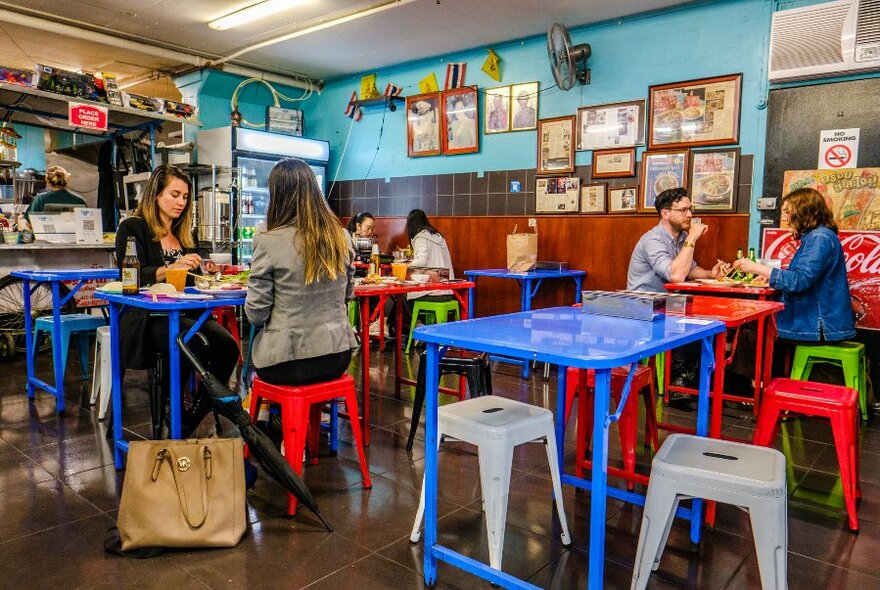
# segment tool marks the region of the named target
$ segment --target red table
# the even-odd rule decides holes
[[[452,290],[461,307],[461,319],[467,319],[469,310],[466,290],[473,288],[475,284],[469,281],[453,281],[412,285],[357,285],[354,292],[360,303],[360,325],[362,364],[362,400],[361,416],[363,428],[364,445],[369,445],[370,376],[369,371],[369,326],[372,320],[369,308],[369,299],[376,296],[379,300],[374,310],[374,316],[384,312],[385,303],[389,297],[397,298],[395,325],[395,396],[399,398],[401,382],[407,381],[401,378],[401,357],[403,306],[401,299],[408,293],[443,290]]]
[[[728,296],[764,300],[775,300],[777,293],[775,289],[768,287],[755,287],[744,285],[722,285],[708,284],[697,282],[682,282],[680,283],[666,283],[664,286],[667,291],[681,293],[700,295],[720,296],[724,297]]]

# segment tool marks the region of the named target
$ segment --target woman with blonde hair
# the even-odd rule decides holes
[[[281,385],[304,385],[332,380],[341,376],[347,369],[356,340],[348,323],[346,301],[353,296],[353,251],[345,231],[322,195],[313,172],[304,161],[296,159],[286,159],[276,164],[268,177],[269,199],[266,231],[255,236],[253,256],[245,312],[250,323],[264,328],[256,335],[253,347],[253,360],[259,377],[266,382]]]
[[[66,205],[72,207],[88,207],[85,199],[79,195],[67,189],[67,186],[71,176],[62,166],[52,166],[48,168],[46,175],[46,182],[48,190],[38,195],[30,205],[27,211],[28,214],[45,212],[47,205]]]
[[[116,232],[116,259],[120,269],[129,237],[133,238],[140,263],[139,281],[142,286],[166,281],[166,269],[183,269],[198,273],[202,260],[193,237],[193,207],[189,177],[176,166],[164,165],[154,169],[134,214],[121,222]],[[148,369],[155,366],[157,354],[161,352],[167,358],[169,332],[167,317],[153,316],[146,310],[131,307],[120,317],[120,331],[123,368]],[[239,353],[238,345],[229,333],[212,319],[207,319],[190,342],[193,352],[223,384],[228,381],[238,361]],[[210,409],[210,401],[200,385],[190,408],[184,412],[184,435],[190,434]],[[184,356],[180,358],[180,372],[182,383],[189,377],[190,364]],[[198,318],[181,315],[180,330],[188,331]],[[168,391],[168,371],[164,372],[163,390]]]

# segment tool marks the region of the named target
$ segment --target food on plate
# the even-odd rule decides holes
[[[679,182],[676,176],[671,173],[662,173],[655,179],[654,186],[654,192],[658,195],[665,190],[675,188],[679,186]]]
[[[374,285],[382,283],[382,279],[381,275],[377,274],[369,274],[362,280],[361,284]]]
[[[177,290],[174,285],[167,283],[161,282],[163,283],[156,283],[150,286],[147,290],[152,294],[161,295],[165,295],[176,294]]]
[[[685,120],[692,121],[699,119],[703,116],[705,110],[703,106],[690,106],[682,110],[682,115]]]
[[[99,290],[110,293],[122,293],[122,281],[112,281],[105,284],[99,288]]]
[[[669,133],[676,131],[681,128],[682,118],[681,112],[674,110],[670,110],[656,114],[656,121],[654,126],[657,131]]]
[[[729,177],[723,174],[718,173],[707,176],[699,180],[700,189],[705,198],[714,199],[721,198],[729,192],[731,188],[731,182]]]

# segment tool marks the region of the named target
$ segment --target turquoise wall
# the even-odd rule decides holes
[[[17,144],[17,153],[18,161],[22,163],[22,168],[32,168],[38,171],[45,171],[46,167],[44,129],[25,125],[15,124],[14,126],[16,130],[22,137]]]

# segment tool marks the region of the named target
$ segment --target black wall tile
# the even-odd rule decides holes
[[[437,207],[436,214],[442,216],[451,216],[453,213],[453,201],[454,197],[451,195],[438,195],[437,200]]]
[[[357,198],[350,201],[349,210],[348,216],[359,214],[364,211],[369,211],[369,209],[366,209],[366,199]]]
[[[511,193],[506,196],[506,207],[505,214],[510,215],[525,215],[525,194],[521,192],[519,193]]]
[[[491,193],[487,196],[489,201],[487,213],[489,215],[504,215],[506,212],[506,195],[503,193]]]
[[[453,174],[441,174],[437,176],[437,195],[454,195]]]
[[[470,215],[475,216],[483,216],[487,215],[487,202],[489,197],[486,195],[471,195]]]
[[[350,199],[352,194],[351,188],[352,186],[352,181],[341,181],[338,182],[340,189],[340,198],[345,199]]]
[[[510,183],[514,181],[520,182],[520,191],[530,190],[526,185],[526,181],[527,175],[526,170],[521,169],[519,170],[509,170],[507,174],[507,185],[505,189],[506,193],[510,191]]]
[[[369,212],[374,215],[378,214],[380,198],[378,197],[371,197],[363,200],[363,211]],[[352,209],[352,214],[355,214],[359,212]]]
[[[387,182],[383,179],[378,179],[377,188],[377,196],[381,198],[386,197],[392,197],[392,182]]]
[[[529,191],[534,192],[535,188],[535,169],[526,169],[526,182],[523,188],[523,191]]]
[[[394,215],[393,209],[395,201],[394,197],[380,197],[378,200],[379,203],[377,211],[374,215],[378,215],[382,217],[390,217]]]
[[[470,183],[471,173],[455,173],[453,176],[453,186],[454,190],[453,194],[458,195],[470,194]]]
[[[487,173],[489,180],[489,193],[505,193],[509,190],[509,186],[507,184],[507,171],[501,170],[503,171],[491,171]]]
[[[437,214],[437,208],[438,196],[431,196],[423,195],[421,198],[421,208],[429,216]]]
[[[471,179],[470,190],[471,194],[484,195],[488,193],[488,174],[484,173],[481,177],[475,172],[471,174]]]
[[[404,178],[404,196],[410,197],[415,196],[420,196],[422,193],[422,176],[411,176]]]
[[[406,195],[406,183],[407,181],[405,177],[391,177],[391,197],[398,197]]]
[[[525,215],[533,215],[535,212],[535,193],[530,191],[528,192],[524,192],[523,195],[525,203]]]
[[[379,188],[380,184],[384,185],[384,179],[373,178],[375,179],[368,179],[365,184],[365,188],[364,195],[367,198],[375,198],[379,196]]]
[[[751,184],[752,178],[754,160],[754,156],[750,154],[741,154],[740,167],[740,173],[739,180],[740,184]]]
[[[465,216],[470,215],[470,194],[457,194],[453,196],[452,215],[459,216]]]
[[[427,197],[435,197],[438,193],[438,180],[436,175],[427,175],[421,177],[421,195]]]

